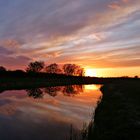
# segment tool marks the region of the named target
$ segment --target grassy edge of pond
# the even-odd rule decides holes
[[[88,129],[88,140],[140,140],[140,133],[139,135],[140,129],[140,81],[126,81],[128,80],[121,82],[116,82],[108,84],[106,84],[102,87],[101,88],[102,93],[103,93],[102,101],[98,104],[98,106],[95,111],[94,119],[94,123],[92,120],[91,122]]]
[[[66,76],[64,77],[55,77],[57,78],[53,77],[12,77],[4,78],[0,78],[0,91],[7,90],[14,90],[23,89],[34,88],[38,88],[52,86],[70,85],[78,85],[86,83],[87,84],[91,84],[93,81],[93,79],[86,77],[88,78],[80,77],[73,77],[75,76],[71,77]]]
[[[38,88],[52,86],[70,85],[90,84],[103,84],[110,83],[113,81],[127,81],[125,80],[132,81],[139,81],[140,79],[138,78],[126,78],[122,77],[114,78],[103,78],[93,77],[75,76],[71,76],[55,74],[37,73],[30,74],[26,73],[19,75],[11,73],[7,73],[6,75],[0,75],[0,91],[6,90],[10,90],[34,88]]]

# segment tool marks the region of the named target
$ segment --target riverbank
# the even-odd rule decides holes
[[[104,82],[97,78],[86,77],[66,76],[51,76],[53,77],[48,76],[44,77],[39,77],[29,76],[27,77],[12,77],[0,78],[0,91],[7,90],[12,90],[25,89],[36,88],[47,87],[58,86],[73,85],[90,84],[96,83],[100,83]]]
[[[104,78],[92,77],[76,76],[72,76],[61,74],[57,74],[39,73],[34,73],[16,72],[10,72],[12,71],[8,72],[0,73],[0,91],[7,90],[12,90],[33,88],[37,88],[51,86],[71,85],[89,84],[104,84],[111,83],[115,81],[121,82],[124,81],[139,81],[139,78],[129,78],[125,77],[115,78]]]
[[[101,90],[103,94],[102,100],[99,104],[95,112],[94,120],[94,124],[93,125],[93,121],[89,127],[89,129],[88,140],[140,140],[140,133],[139,135],[140,129],[140,81],[126,81],[128,80],[121,82],[116,82],[108,84],[105,84],[101,89]]]

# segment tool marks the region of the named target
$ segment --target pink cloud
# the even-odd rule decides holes
[[[119,10],[121,7],[119,3],[118,2],[114,2],[110,4],[109,3],[108,7],[115,10]]]
[[[6,47],[11,48],[19,48],[21,46],[19,42],[16,40],[10,39],[6,39],[8,40],[4,40],[0,41],[0,44]]]
[[[122,0],[122,2],[127,3],[131,0]]]

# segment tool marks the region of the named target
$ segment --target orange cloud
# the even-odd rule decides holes
[[[130,1],[128,0],[122,0],[122,2],[127,3]]]
[[[115,10],[119,10],[121,7],[119,3],[118,2],[114,2],[110,4],[109,3],[108,7]]]
[[[7,40],[0,41],[0,44],[3,46],[10,48],[19,48],[20,47],[20,43],[18,41],[9,39]]]

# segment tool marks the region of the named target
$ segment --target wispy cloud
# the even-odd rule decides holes
[[[117,2],[113,2],[107,6],[110,8],[116,10],[120,10],[121,8],[120,4]]]
[[[77,1],[73,0],[69,1],[65,0],[50,0],[46,1],[40,0],[41,1],[35,0],[16,0],[10,1],[0,0],[0,17],[1,21],[0,32],[0,49],[1,53],[4,52],[1,60],[1,64],[4,64],[11,67],[11,66],[8,60],[14,60],[18,63],[19,61],[26,62],[22,64],[27,64],[30,59],[44,60],[49,63],[54,62],[60,63],[64,63],[71,62],[80,64],[84,66],[88,65],[95,67],[126,67],[139,66],[139,55],[138,50],[140,43],[140,27],[139,29],[140,21],[140,0],[112,0],[114,1],[106,0],[87,0],[79,0]],[[17,60],[18,56],[25,57],[25,59],[21,58]]]

